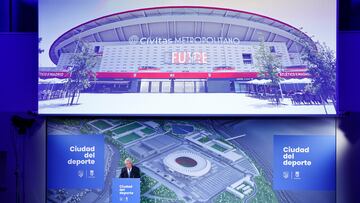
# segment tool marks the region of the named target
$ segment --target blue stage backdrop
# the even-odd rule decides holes
[[[303,136],[285,135],[274,135],[274,158],[273,162],[274,178],[273,184],[276,190],[335,190],[335,183],[336,171],[335,173],[336,162],[335,135],[326,136],[310,135]]]
[[[48,159],[47,163],[48,175],[47,184],[49,188],[71,188],[78,189],[82,188],[103,189],[104,177],[104,137],[101,135],[48,135],[48,140],[47,149]]]

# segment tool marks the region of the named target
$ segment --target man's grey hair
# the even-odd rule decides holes
[[[132,159],[128,157],[128,159],[127,157],[124,161],[125,165],[127,162],[133,163]]]

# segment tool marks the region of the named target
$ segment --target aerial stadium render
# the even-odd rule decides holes
[[[160,93],[237,92],[246,92],[246,81],[258,78],[259,69],[256,65],[255,53],[263,39],[268,50],[279,58],[283,67],[279,76],[286,78],[304,78],[310,77],[300,55],[303,47],[298,41],[305,40],[314,44],[310,38],[297,28],[272,18],[248,12],[230,9],[194,6],[170,6],[139,9],[112,14],[86,22],[64,33],[52,44],[49,54],[51,59],[58,67],[50,69],[40,68],[39,78],[64,78],[68,76],[66,70],[72,66],[70,58],[78,51],[79,40],[88,43],[98,58],[95,70],[97,74],[97,82],[92,82],[92,86],[84,91],[91,92],[122,93],[130,92],[134,93],[139,92],[143,93],[152,92]]]
[[[174,173],[176,173],[185,177],[195,178],[198,177],[202,176],[209,172],[211,168],[211,163],[210,161],[205,159],[199,155],[188,151],[178,151],[173,153],[166,156],[163,161],[168,170]]]

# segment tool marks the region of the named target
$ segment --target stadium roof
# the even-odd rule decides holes
[[[163,163],[171,170],[184,175],[194,177],[199,177],[204,175],[210,171],[211,167],[211,162],[205,159],[199,155],[190,151],[184,150],[180,150],[182,151],[176,151],[169,154],[163,159]],[[194,161],[193,165],[190,164],[187,166],[177,162],[178,158],[183,158]]]
[[[156,7],[139,9],[121,12],[101,17],[84,23],[69,30],[55,40],[50,49],[49,54],[52,61],[57,64],[60,53],[73,52],[76,46],[76,42],[79,38],[87,42],[115,42],[128,41],[129,37],[135,35],[139,37],[160,37],[167,38],[190,37],[236,37],[243,41],[258,41],[261,35],[267,42],[285,42],[289,52],[298,52],[302,49],[301,45],[296,42],[300,39],[306,39],[312,41],[307,35],[300,30],[288,24],[269,17],[253,13],[237,10],[225,8],[194,6],[170,6],[166,7]]]

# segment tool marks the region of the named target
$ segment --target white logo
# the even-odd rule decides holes
[[[288,171],[284,171],[283,173],[283,177],[284,179],[288,179],[289,177],[289,172]]]
[[[139,41],[139,37],[136,35],[131,35],[128,39],[129,44],[133,45],[138,43]]]
[[[80,178],[82,178],[84,175],[84,171],[83,170],[79,170],[78,173],[77,173]]]
[[[92,177],[94,177],[95,173],[94,174],[94,170],[90,170],[89,172],[89,176]]]
[[[295,171],[295,178],[293,179],[300,179],[300,171]]]

